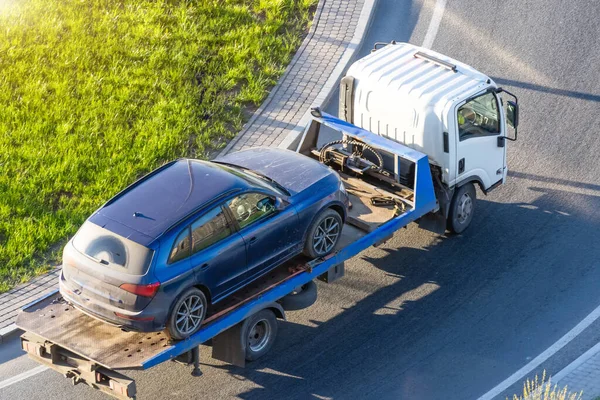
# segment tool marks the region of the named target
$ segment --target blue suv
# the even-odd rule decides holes
[[[142,331],[158,331],[166,328],[173,339],[184,339],[199,329],[209,307],[300,253],[313,258],[325,256],[333,251],[340,238],[348,206],[348,196],[337,173],[316,161],[291,151],[265,148],[255,148],[228,155],[212,162],[182,159],[166,164],[134,183],[106,203],[89,218],[64,248],[60,290],[64,299],[89,315],[127,329]]]

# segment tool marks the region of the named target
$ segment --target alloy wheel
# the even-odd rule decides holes
[[[340,225],[334,217],[327,217],[319,224],[313,237],[313,248],[317,254],[325,254],[332,250],[336,243],[340,232]]]
[[[176,327],[183,337],[193,332],[198,328],[202,321],[204,316],[204,306],[201,298],[196,295],[189,295],[182,303],[177,312],[176,321]]]

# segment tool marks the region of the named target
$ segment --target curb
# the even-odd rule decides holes
[[[0,329],[0,344],[3,343],[3,339],[18,330],[18,329],[15,323],[12,323],[12,324],[4,328]]]
[[[339,82],[345,69],[350,62],[354,60],[357,51],[363,45],[365,33],[371,23],[378,0],[365,0],[361,14],[352,39],[346,48],[337,65],[330,75],[327,81],[309,108],[298,123],[280,144],[278,147],[291,150],[296,150],[311,118],[310,108],[323,105],[329,101]]]
[[[19,329],[16,324],[17,323],[13,323],[0,329],[0,344],[2,343],[4,338],[12,334]],[[27,308],[36,303],[54,295],[60,291],[55,289],[31,301],[19,309],[22,310]]]
[[[311,40],[313,38],[319,23],[323,10],[325,4],[325,0],[320,0],[315,11],[315,14],[313,18],[313,23],[308,34],[303,41],[299,48],[294,55],[291,61],[286,68],[283,74],[279,79],[277,83],[257,110],[253,114],[246,124],[245,124],[240,132],[238,132],[234,138],[230,140],[228,144],[218,154],[222,156],[226,155],[244,135],[270,104],[277,93],[281,90],[282,86],[281,84],[289,74],[293,67],[295,66]]]
[[[596,344],[596,345],[589,349],[575,360],[568,365],[552,377],[553,383],[558,383],[576,369],[583,364],[593,356],[597,354],[600,350],[600,343]]]

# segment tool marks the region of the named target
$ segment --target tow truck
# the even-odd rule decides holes
[[[150,333],[127,332],[86,315],[62,300],[57,292],[27,307],[18,315],[16,325],[25,332],[21,339],[23,349],[35,360],[61,373],[75,384],[83,383],[121,399],[135,398],[136,393],[135,381],[124,375],[123,370],[144,370],[169,360],[177,360],[193,365],[193,375],[200,375],[199,362],[199,346],[211,340],[213,358],[241,366],[245,365],[249,346],[269,348],[275,339],[277,327],[274,317],[285,319],[284,305],[298,292],[318,278],[330,284],[344,275],[344,262],[369,247],[381,244],[406,225],[437,209],[437,204],[427,155],[388,139],[377,135],[315,109],[312,123],[299,150],[303,154],[329,164],[338,171],[343,180],[352,204],[342,232],[342,238],[336,251],[324,259],[307,260],[302,255],[292,259],[250,286],[233,295],[216,309],[211,310],[199,332],[186,339],[174,342],[163,332]],[[414,171],[413,189],[399,182],[399,175],[375,165],[368,159],[379,156],[395,160],[394,164],[411,164]],[[317,147],[322,125],[339,133],[347,139]]]
[[[498,106],[497,95],[501,90],[480,73],[439,55],[426,54],[422,48],[398,47],[393,43],[362,60],[350,72],[355,76],[343,78],[341,85],[340,119],[316,108],[311,110],[312,118],[295,151],[318,160],[336,170],[343,179],[351,204],[337,249],[325,258],[313,259],[297,256],[231,296],[209,312],[200,330],[185,340],[173,341],[164,333],[127,332],[86,315],[65,302],[57,292],[28,306],[19,315],[15,324],[25,332],[21,337],[22,347],[34,360],[59,372],[76,384],[82,383],[120,399],[136,398],[136,382],[123,373],[128,370],[147,370],[170,359],[193,366],[192,375],[201,376],[199,346],[211,342],[213,358],[239,366],[266,354],[274,342],[277,332],[277,318],[285,320],[285,312],[309,306],[316,300],[315,278],[331,284],[344,276],[344,262],[371,246],[379,246],[411,222],[422,222],[433,216],[445,226],[450,206],[465,183],[477,182],[477,175],[459,173],[461,162],[455,156],[464,145],[455,113],[464,105],[488,93],[495,102],[498,117],[505,115]],[[385,113],[373,113],[373,103],[384,101],[399,74],[384,86],[385,72],[393,70],[383,62],[386,57],[391,66],[395,60],[406,76],[399,88],[405,96],[411,96],[410,83],[422,85],[416,90],[420,100],[412,103],[404,102],[413,117],[410,127],[400,126],[391,104],[385,104]],[[498,133],[491,136],[500,152],[501,165],[496,182],[481,183],[484,191],[505,180],[505,122],[497,119]],[[479,143],[484,154],[488,136],[469,132],[475,138],[469,144],[471,153]],[[518,116],[516,103],[509,102],[508,121],[516,127]],[[423,84],[428,77],[446,86],[446,93]],[[433,107],[424,93],[437,93]],[[369,79],[379,80],[371,85],[378,90],[367,90]],[[486,122],[478,120],[476,109],[473,125]],[[426,153],[432,153],[437,160],[432,160]],[[440,108],[442,100],[449,104]]]

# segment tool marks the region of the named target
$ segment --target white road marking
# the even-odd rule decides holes
[[[448,0],[437,0],[435,6],[431,20],[423,42],[422,47],[430,49],[437,35],[438,30],[441,23],[447,1]]]
[[[524,378],[524,376],[530,372],[552,356],[570,342],[595,321],[600,317],[600,306],[595,309],[577,325],[537,357],[492,389],[479,398],[478,400],[489,400],[500,394],[518,381]]]
[[[38,374],[48,369],[48,367],[42,365],[32,369],[10,378],[0,382],[0,389],[2,389],[12,385],[33,376]]]

